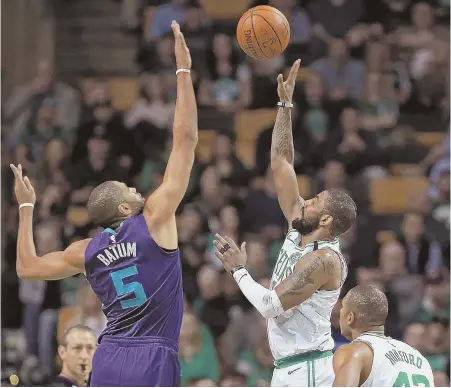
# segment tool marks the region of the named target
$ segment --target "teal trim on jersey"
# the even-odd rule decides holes
[[[311,352],[285,357],[274,361],[274,365],[276,369],[279,369],[291,366],[302,362],[311,361],[323,358],[332,356],[333,355],[332,351],[313,351]]]
[[[310,363],[309,359],[307,362],[308,381],[308,382],[307,386],[310,387],[311,385],[310,386],[311,378]]]
[[[316,387],[315,370],[315,361],[313,361],[315,360],[311,361],[312,374],[313,380],[313,387]]]
[[[107,228],[103,231],[109,233],[113,235],[117,234],[118,233],[110,228]]]

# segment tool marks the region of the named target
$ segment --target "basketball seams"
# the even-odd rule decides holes
[[[275,8],[268,6],[257,6],[253,8],[262,12],[269,12],[278,15],[283,21],[284,19],[288,22],[286,23],[284,23],[288,31],[290,31],[290,27],[288,19],[285,16],[282,12]]]
[[[251,19],[252,29],[254,36],[256,42],[259,48],[263,55],[266,59],[270,59],[263,50],[259,42],[255,32],[253,16],[254,16],[254,9],[255,8],[251,9],[251,16],[250,14]],[[256,59],[258,59],[257,57]]]
[[[281,48],[281,53],[284,49],[282,43],[278,35],[278,34],[270,23],[266,19],[266,18],[259,14],[255,16],[257,16],[261,17],[269,26],[273,31],[279,43]]]
[[[247,48],[245,42],[241,41],[244,35],[243,32],[242,34],[244,26],[245,22],[253,15],[249,14],[246,18],[240,20],[237,27],[237,40],[240,46],[244,52],[248,55],[249,55],[247,52]],[[248,13],[250,11],[249,9]],[[239,29],[239,34],[238,32]],[[241,23],[241,27],[240,25]]]

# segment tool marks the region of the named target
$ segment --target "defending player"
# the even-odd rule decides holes
[[[52,253],[39,257],[34,249],[32,221],[35,192],[28,178],[23,178],[21,166],[11,166],[15,176],[15,192],[19,205],[20,215],[17,250],[17,272],[20,278],[50,280],[63,278],[83,273],[102,303],[102,307],[108,321],[106,329],[99,338],[99,346],[94,356],[91,386],[180,386],[180,368],[178,360],[178,343],[183,310],[182,276],[176,225],[175,212],[185,194],[193,164],[198,135],[196,102],[190,73],[191,57],[178,24],[174,20],[172,27],[175,39],[175,51],[177,66],[177,98],[173,129],[173,146],[162,183],[146,201],[136,190],[116,181],[105,182],[94,189],[88,201],[88,211],[92,221],[106,229],[93,238],[71,244],[65,251]]]
[[[402,342],[391,338],[384,335],[384,326],[388,311],[388,304],[385,294],[374,286],[357,286],[350,290],[344,299],[340,313],[340,326],[342,334],[352,342],[339,348],[335,353],[333,359],[333,364],[336,375],[333,386],[346,387],[408,387],[413,386],[434,387],[433,373],[430,364],[417,350]]]
[[[275,364],[271,386],[331,386],[334,379],[331,350],[335,347],[331,332],[330,316],[347,274],[347,265],[340,251],[338,236],[348,230],[356,220],[356,204],[346,192],[339,190],[324,191],[312,199],[305,201],[299,195],[293,160],[294,155],[291,122],[292,97],[300,61],[296,60],[285,83],[282,76],[278,77],[279,108],[272,137],[271,162],[273,177],[281,208],[292,229],[288,231],[273,273],[269,290],[255,282],[244,267],[246,262],[245,245],[240,250],[230,238],[217,235],[216,254],[228,271],[232,273],[243,293],[268,321],[268,337]]]

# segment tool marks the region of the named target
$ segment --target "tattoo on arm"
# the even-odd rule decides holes
[[[284,108],[279,108],[277,115],[273,132],[272,136],[271,153],[272,157],[276,156],[285,158],[292,166],[294,162],[294,149],[292,131],[292,126],[291,113],[290,109]]]
[[[296,266],[293,273],[287,280],[289,279],[289,283],[287,289],[288,293],[292,295],[300,295],[303,293],[306,286],[314,284],[314,280],[312,276],[315,271],[322,265],[322,261],[320,257],[315,254],[311,259],[310,263],[304,268],[296,270]]]

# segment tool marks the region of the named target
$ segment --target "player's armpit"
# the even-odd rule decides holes
[[[319,289],[331,281],[335,277],[340,266],[338,257],[325,250],[319,250],[307,254],[298,262],[294,268],[293,273],[288,276],[275,288],[275,290],[285,311],[301,304],[309,298]]]
[[[371,370],[373,358],[373,353],[370,347],[364,343],[354,342],[350,344],[342,346],[334,353],[333,362],[333,366],[335,374],[334,387],[357,387],[362,385],[368,377]]]
[[[19,278],[30,280],[57,280],[66,278],[80,273],[84,273],[85,250],[91,239],[86,239],[72,244],[65,250],[54,252],[42,256],[26,257],[21,257],[19,251],[17,258],[16,269]]]

